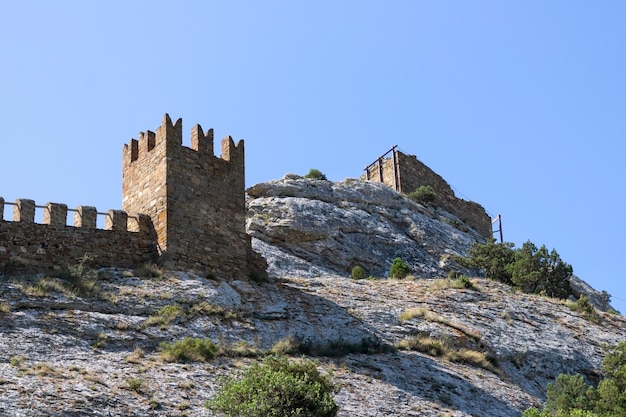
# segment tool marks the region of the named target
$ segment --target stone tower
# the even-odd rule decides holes
[[[190,268],[214,272],[231,278],[247,276],[255,269],[250,239],[245,230],[245,211],[244,148],[243,139],[236,146],[231,137],[222,139],[221,159],[213,155],[213,129],[205,133],[199,125],[193,127],[191,133],[191,147],[182,146],[182,120],[178,119],[174,125],[167,113],[156,132],[140,132],[138,140],[133,139],[123,148],[123,209],[131,215],[142,213],[151,217],[156,233],[161,258],[168,267]]]
[[[365,172],[361,179],[385,183],[399,192],[408,194],[423,185],[431,186],[436,193],[435,204],[455,215],[462,221],[486,238],[491,238],[493,235],[490,217],[482,206],[477,203],[458,198],[451,187],[441,176],[417,159],[416,155],[407,155],[400,151],[394,146],[391,150],[366,167]],[[391,157],[386,156],[391,153]]]

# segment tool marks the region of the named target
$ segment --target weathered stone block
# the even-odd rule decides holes
[[[128,228],[127,223],[128,225],[128,216],[126,212],[121,210],[108,210],[105,220],[105,230],[122,230],[126,231]]]
[[[67,219],[67,211],[68,213],[67,205],[63,204],[48,202],[44,211],[43,222],[44,224],[59,225],[66,225]]]
[[[33,223],[35,215],[35,203],[33,200],[25,199],[18,199],[15,204],[13,212],[13,221],[20,222]]]
[[[97,225],[97,210],[95,207],[87,206],[78,206],[75,212],[74,219],[74,227],[92,228],[96,229]]]

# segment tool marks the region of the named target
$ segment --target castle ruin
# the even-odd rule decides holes
[[[0,197],[0,271],[8,269],[19,271],[46,271],[75,263],[86,254],[92,256],[96,265],[132,267],[144,263],[157,261],[171,268],[200,270],[228,278],[264,275],[267,266],[263,258],[252,250],[250,237],[245,230],[245,213],[244,144],[242,140],[236,145],[230,136],[222,140],[221,159],[213,155],[213,129],[205,133],[199,125],[193,127],[191,135],[191,147],[182,146],[182,119],[173,123],[167,113],[156,132],[140,132],[138,140],[132,139],[123,148],[122,210],[111,210],[100,214],[94,207],[80,207],[74,210],[74,226],[67,226],[67,205],[52,203],[38,207],[33,200],[18,200],[14,203],[6,203]],[[14,205],[13,222],[3,221],[4,204]],[[34,223],[36,207],[44,210],[44,224]],[[96,215],[105,215],[105,231],[96,227]]]
[[[439,207],[453,214],[467,225],[486,238],[492,238],[491,218],[482,206],[477,203],[458,198],[450,186],[443,178],[417,159],[416,155],[407,155],[400,151],[394,146],[391,150],[366,167],[362,179],[385,183],[399,192],[409,194],[421,186],[431,186],[436,193],[434,205]]]

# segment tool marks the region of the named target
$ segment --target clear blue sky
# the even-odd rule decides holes
[[[1,125],[0,196],[10,201],[21,198],[97,207],[100,211],[121,207],[121,147],[140,131],[156,129],[166,111],[175,119],[182,117],[185,136],[195,123],[214,129],[217,139],[227,135],[246,140],[247,186],[318,167],[333,181],[360,175],[364,167],[393,145],[416,156],[444,177],[464,197],[481,203],[492,215],[502,213],[505,239],[519,246],[527,240],[556,249],[582,279],[613,294],[613,305],[626,314],[624,192],[626,141],[626,1],[365,1],[148,1],[4,1],[0,29],[0,121]]]

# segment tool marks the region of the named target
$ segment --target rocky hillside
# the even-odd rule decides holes
[[[218,390],[221,376],[230,375],[273,348],[290,346],[295,356],[312,355],[342,388],[336,397],[342,416],[520,416],[523,409],[542,403],[546,384],[562,372],[581,372],[591,381],[597,380],[605,347],[626,340],[626,320],[618,315],[599,312],[587,318],[561,301],[514,292],[507,286],[480,278],[471,279],[475,289],[457,288],[441,278],[449,266],[449,255],[463,253],[477,235],[446,213],[412,204],[384,186],[350,181],[342,184],[303,180],[294,177],[250,188],[249,230],[255,237],[255,247],[269,259],[271,276],[268,282],[243,280],[228,281],[207,274],[155,269],[81,271],[73,277],[51,278],[38,276],[0,277],[0,416],[211,416],[203,404]],[[170,363],[161,355],[163,342],[175,342],[187,337],[210,338],[222,349],[219,356],[208,362]],[[402,280],[379,279],[355,280],[348,277],[350,268],[358,262],[373,276],[384,276],[391,259],[398,255],[409,262],[416,277]]]
[[[269,260],[271,274],[280,275],[312,276],[327,273],[349,275],[353,266],[359,265],[373,276],[385,276],[393,258],[400,257],[408,263],[415,275],[426,278],[444,275],[450,256],[465,254],[472,242],[485,240],[480,235],[451,214],[442,210],[417,204],[383,184],[369,181],[349,180],[340,183],[306,179],[293,175],[288,175],[280,180],[258,184],[248,189],[248,232],[253,236],[255,249]]]

